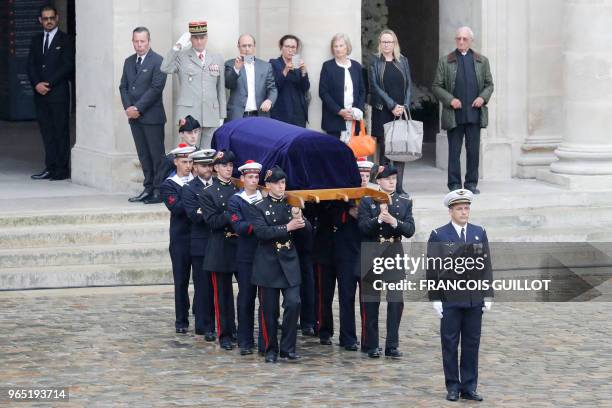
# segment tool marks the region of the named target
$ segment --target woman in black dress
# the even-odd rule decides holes
[[[412,84],[408,60],[405,56],[401,55],[397,37],[393,31],[386,29],[379,34],[379,52],[370,67],[370,78],[372,113],[372,136],[377,138],[379,149],[380,162],[384,162],[385,147],[384,134],[384,124],[392,121],[396,118],[401,116],[410,109],[411,91]],[[393,162],[398,171],[398,179],[397,188],[398,192],[403,192],[402,186],[404,166],[404,162]]]

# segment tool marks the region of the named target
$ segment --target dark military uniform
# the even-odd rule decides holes
[[[227,204],[229,200],[238,190],[231,182],[224,182],[215,177],[212,184],[204,189],[201,199],[202,210],[205,222],[209,226],[211,233],[207,243],[206,252],[209,256],[204,257],[203,270],[211,272],[214,292],[214,301],[219,341],[226,348],[231,348],[231,339],[235,330],[234,301],[232,281],[232,276],[236,269],[235,261],[237,245],[237,235],[232,228],[230,215]]]
[[[470,393],[476,391],[478,375],[478,357],[484,300],[485,297],[493,297],[493,288],[485,291],[429,291],[429,299],[433,301],[442,301],[443,311],[440,328],[444,372],[447,391],[459,393]],[[485,260],[483,270],[472,268],[458,274],[452,269],[438,269],[434,262],[430,263],[430,267],[427,271],[427,279],[436,281],[443,280],[485,280],[492,281],[492,268],[487,235],[483,227],[466,223],[464,241],[450,223],[432,231],[428,243],[427,258],[472,258],[481,257]],[[459,340],[461,344],[460,368],[458,364],[458,352]]]
[[[191,222],[191,244],[190,248],[193,268],[194,294],[195,329],[196,334],[206,334],[210,337],[215,332],[214,297],[211,274],[203,269],[203,264],[206,253],[206,249],[208,238],[210,234],[210,229],[205,223],[200,201],[205,187],[203,181],[198,177],[195,178],[183,186],[182,193],[183,199],[183,203],[187,215]],[[211,178],[207,183],[213,183]]]
[[[336,202],[333,209],[333,231],[334,263],[337,271],[339,304],[340,332],[339,339],[340,346],[354,350],[357,344],[355,317],[355,301],[357,286],[361,289],[359,264],[361,248],[361,233],[359,229],[357,219],[350,215],[349,210],[355,206],[356,202],[352,201],[350,203]],[[360,292],[360,316],[363,316]],[[362,326],[362,336],[365,330]]]
[[[313,256],[315,291],[315,300],[316,322],[317,320],[316,331],[322,344],[331,344],[331,338],[334,333],[332,305],[335,292],[337,275],[333,257],[334,252],[333,241],[332,209],[333,205],[332,202],[325,202],[312,205],[307,213],[313,221]]]
[[[175,326],[177,331],[186,330],[189,325],[188,317],[190,305],[188,291],[191,267],[191,255],[190,251],[191,239],[191,224],[186,215],[181,193],[182,187],[186,182],[192,178],[191,173],[189,177],[181,178],[176,175],[171,178],[167,178],[160,186],[160,194],[163,201],[171,213],[170,222],[170,241],[169,250],[172,263],[175,298],[175,311],[176,317]]]
[[[281,354],[295,353],[296,343],[297,323],[300,312],[300,286],[301,278],[299,258],[294,241],[299,235],[311,233],[311,226],[306,219],[306,228],[288,233],[286,225],[292,218],[291,208],[285,199],[275,199],[269,196],[253,205],[251,219],[258,242],[258,246],[254,257],[252,282],[259,287],[259,301],[262,306],[262,327],[266,353],[278,354],[279,348],[277,337],[277,323],[279,315],[279,298],[281,290],[283,294],[283,310],[282,335],[280,345]]]
[[[238,240],[236,257],[237,269],[237,278],[239,289],[237,302],[238,316],[238,345],[245,354],[254,347],[254,320],[255,300],[257,293],[257,288],[252,282],[252,272],[253,260],[258,241],[255,236],[252,223],[249,217],[251,203],[247,201],[246,195],[243,191],[230,197],[228,205],[233,229],[239,235]],[[263,351],[263,344],[260,344],[260,351]]]
[[[391,193],[392,203],[388,205],[388,213],[396,218],[398,223],[396,229],[386,223],[379,223],[378,218],[381,212],[380,204],[369,197],[364,197],[361,201],[359,207],[359,228],[365,241],[377,243],[381,246],[380,252],[386,257],[394,257],[398,254],[403,254],[401,243],[402,236],[409,238],[415,233],[415,227],[412,212],[412,201],[407,195]],[[365,336],[362,332],[362,350],[369,353],[378,349],[378,314],[380,302],[380,292],[373,290],[371,279],[364,279],[364,290],[369,296],[364,299],[362,318],[365,320]],[[399,341],[399,327],[404,304],[401,291],[393,292],[387,290],[387,333],[385,351],[397,349]],[[405,278],[404,270],[395,270],[384,274],[382,278],[388,281],[398,281]]]

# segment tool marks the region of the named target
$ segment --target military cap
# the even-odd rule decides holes
[[[205,149],[203,150],[198,150],[190,154],[189,157],[191,159],[196,163],[208,164],[212,164],[216,153],[216,150],[212,149]]]
[[[473,198],[473,194],[470,190],[464,189],[459,189],[449,192],[444,198],[444,204],[446,207],[450,207],[455,204],[466,203],[470,204]]]
[[[287,179],[286,173],[277,165],[272,168],[268,170],[267,171],[264,180],[264,182],[268,182],[275,183],[283,179]]]
[[[174,155],[175,158],[186,158],[197,149],[193,146],[190,146],[184,143],[182,143],[178,145],[179,146],[168,153]]]
[[[370,161],[368,161],[366,157],[362,157],[357,159],[357,165],[360,172],[363,171],[371,171],[371,170],[374,165],[374,163]]]
[[[238,169],[240,173],[244,175],[249,174],[258,174],[260,173],[262,169],[262,165],[252,160],[247,160],[244,165],[240,166]]]
[[[217,152],[214,158],[213,164],[226,164],[234,161],[235,160],[235,156],[233,152],[229,150],[222,150]]]
[[[179,132],[190,131],[192,131],[200,128],[201,126],[199,122],[194,118],[190,115],[189,115],[179,121]]]
[[[376,179],[386,178],[390,176],[398,173],[397,169],[391,163],[387,163],[387,164],[379,166],[378,173],[376,176]]]
[[[207,22],[205,21],[196,21],[194,22],[189,22],[189,33],[192,35],[207,35]]]

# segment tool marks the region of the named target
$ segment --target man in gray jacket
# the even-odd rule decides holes
[[[240,55],[233,60],[225,61],[225,85],[231,91],[227,109],[229,120],[253,116],[269,116],[271,109],[277,98],[277,91],[271,64],[255,57],[255,38],[249,34],[242,34],[238,40],[238,48]]]
[[[223,56],[211,52],[206,49],[207,41],[207,22],[189,22],[189,31],[182,36],[168,53],[161,66],[161,71],[167,74],[177,74],[179,79],[179,94],[175,109],[176,117],[183,118],[190,115],[202,125],[201,139],[198,144],[203,149],[210,148],[213,133],[222,123],[226,115],[225,79],[223,73]]]

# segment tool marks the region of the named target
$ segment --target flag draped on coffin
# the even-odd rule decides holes
[[[360,187],[360,177],[353,153],[349,147],[334,137],[267,118],[254,117],[231,121],[215,131],[211,147],[218,150],[230,150],[235,153],[237,159],[234,164],[234,176],[239,176],[237,168],[247,160],[255,160],[263,165],[260,182],[262,185],[265,171],[277,164],[287,173],[287,190],[294,190]]]

